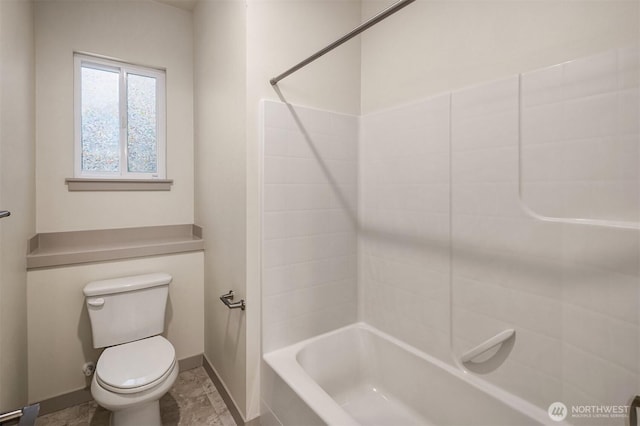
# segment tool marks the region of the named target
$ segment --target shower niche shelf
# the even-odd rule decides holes
[[[640,230],[640,127],[637,120],[640,109],[640,53],[637,45],[612,50],[519,75],[518,114],[519,118],[518,153],[519,198],[525,213],[541,221]]]

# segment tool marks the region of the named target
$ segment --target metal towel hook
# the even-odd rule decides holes
[[[2,210],[0,210],[0,218],[2,218],[7,217],[11,215],[10,211]]]
[[[244,311],[246,307],[246,305],[244,299],[239,300],[241,301],[235,302],[231,302],[234,298],[234,294],[233,290],[230,290],[229,292],[220,296],[220,300],[230,309],[234,309],[239,308]]]

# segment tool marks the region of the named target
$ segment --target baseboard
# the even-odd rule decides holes
[[[38,416],[45,415],[57,411],[88,402],[94,399],[93,398],[89,388],[84,388],[67,393],[43,400],[39,402],[40,408]]]
[[[45,415],[57,411],[88,402],[94,399],[93,398],[89,388],[83,388],[40,401],[40,405],[39,416]],[[180,372],[203,366],[203,354],[193,356],[179,360],[178,359],[179,370]]]
[[[261,417],[259,416],[247,422],[245,422],[245,426],[261,426]]]
[[[178,361],[179,365],[179,370],[180,372],[192,369],[199,367],[203,365],[203,354],[197,355],[182,359]]]
[[[257,417],[249,421],[245,421],[234,401],[228,392],[226,388],[213,367],[210,363],[206,356],[203,356],[203,366],[228,408],[237,425],[240,426],[260,426],[260,417]]]

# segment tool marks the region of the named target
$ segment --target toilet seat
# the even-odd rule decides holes
[[[154,387],[163,382],[172,371],[176,363],[174,349],[170,342],[161,336],[156,336],[107,348],[99,358],[96,368],[96,380],[104,389],[121,394],[128,394],[141,392]]]

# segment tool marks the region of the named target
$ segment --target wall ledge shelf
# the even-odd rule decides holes
[[[196,225],[186,224],[184,225],[175,225],[129,228],[43,233],[37,234],[28,241],[27,270],[56,267],[60,267],[91,263],[161,255],[167,255],[204,250],[204,241],[202,237],[202,228]]]
[[[173,184],[173,179],[108,179],[86,178],[66,178],[65,183],[68,187],[68,191],[170,191]]]

